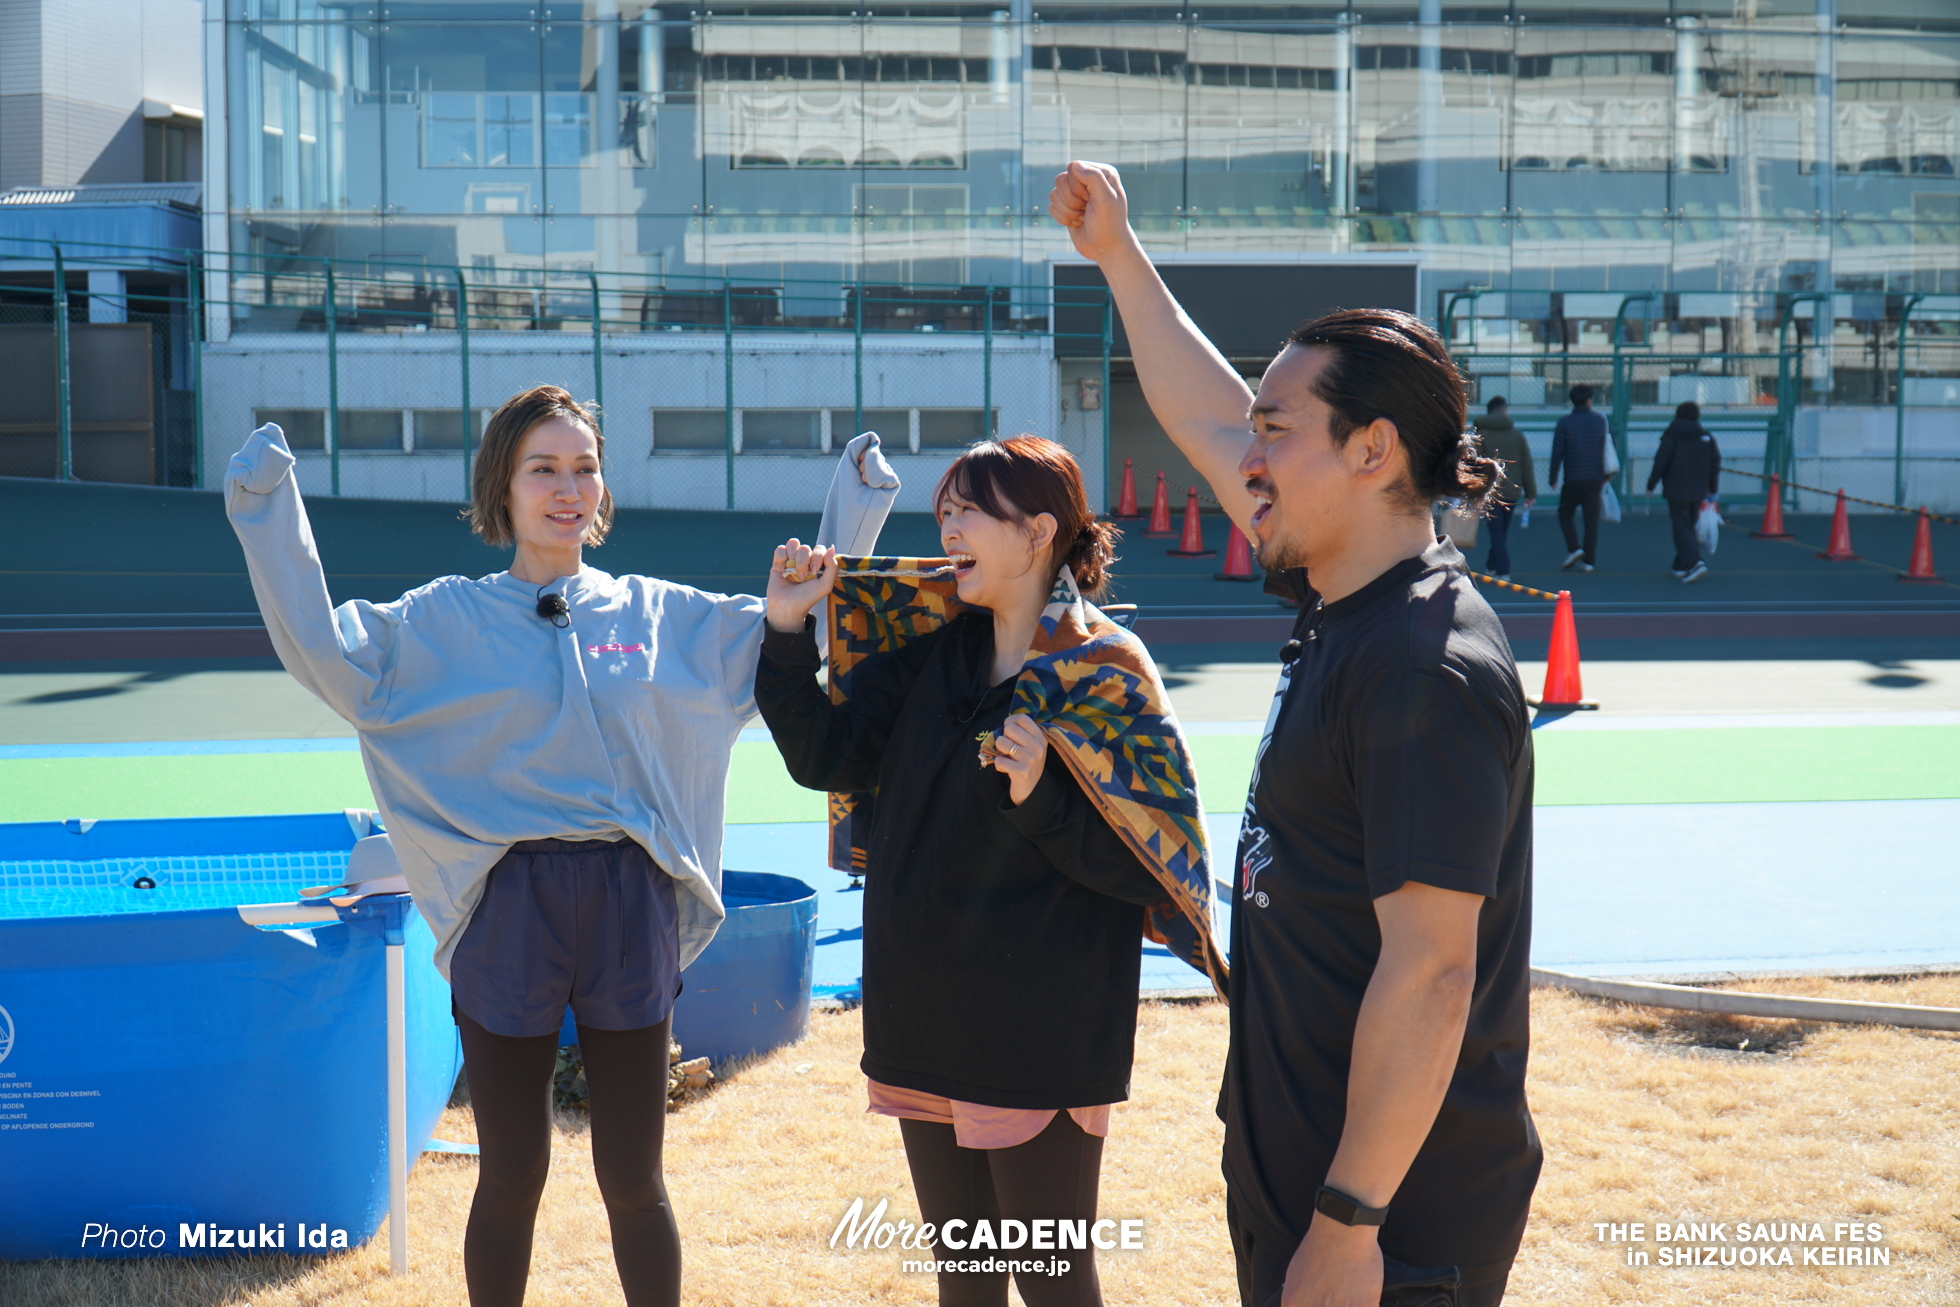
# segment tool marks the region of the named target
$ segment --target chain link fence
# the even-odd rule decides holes
[[[613,493],[625,507],[806,512],[821,503],[834,451],[858,431],[877,430],[906,482],[899,508],[921,511],[941,470],[972,440],[1026,431],[1054,438],[1077,454],[1089,485],[1113,505],[1109,389],[1113,307],[1099,286],[882,284],[748,276],[633,276],[584,270],[497,268],[102,247],[0,240],[0,347],[13,400],[0,425],[0,474],[213,487],[242,438],[263,421],[279,421],[298,455],[306,494],[463,502],[488,416],[514,392],[553,383],[600,407]],[[1610,353],[1467,349],[1456,354],[1476,409],[1503,394],[1542,467],[1572,386],[1587,384],[1610,421],[1623,468],[1615,488],[1638,510],[1659,436],[1681,401],[1695,400],[1729,463],[1892,503],[1960,507],[1960,296],[1905,296],[1877,333],[1875,403],[1815,403],[1844,386],[1858,348],[1841,313],[1831,338],[1806,337],[1800,294],[1783,305],[1776,352],[1663,352],[1628,343]],[[1759,487],[1737,487],[1732,500],[1761,499]]]
[[[1661,435],[1684,401],[1698,404],[1701,422],[1717,440],[1725,463],[1779,476],[1784,481],[1824,486],[1892,504],[1960,507],[1960,377],[1949,381],[1940,370],[1960,365],[1960,356],[1944,336],[1932,331],[1909,339],[1906,355],[1920,366],[1911,371],[1901,360],[1899,374],[1907,384],[1893,386],[1886,406],[1798,404],[1812,389],[1813,347],[1794,347],[1778,353],[1658,353],[1628,349],[1609,354],[1471,351],[1456,356],[1469,390],[1473,415],[1501,395],[1533,452],[1538,476],[1546,479],[1556,421],[1570,409],[1570,390],[1581,384],[1593,387],[1593,408],[1607,416],[1622,470],[1613,482],[1622,502],[1639,512],[1659,507],[1659,497],[1645,491]],[[1760,482],[1726,483],[1721,498],[1732,503],[1762,503],[1766,490]],[[1831,498],[1792,490],[1785,504],[1794,511],[1826,511]]]
[[[965,445],[994,435],[1034,432],[1063,441],[1098,484],[1107,450],[1107,420],[1068,422],[1054,401],[1060,384],[1050,291],[1046,286],[865,285],[822,281],[668,277],[657,281],[598,273],[540,276],[514,270],[476,276],[462,270],[263,259],[226,277],[228,294],[212,303],[228,318],[228,339],[206,346],[204,416],[209,429],[240,437],[262,421],[280,421],[301,457],[301,487],[310,494],[461,501],[488,416],[509,395],[538,384],[558,384],[600,410],[610,488],[623,507],[803,512],[820,505],[832,474],[832,455],[859,431],[876,430],[905,482],[900,509],[922,510],[939,473]],[[1107,330],[1095,366],[1106,375]],[[207,453],[208,478],[227,449]]]

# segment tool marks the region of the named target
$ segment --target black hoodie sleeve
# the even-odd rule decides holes
[[[756,703],[792,778],[804,788],[847,793],[876,789],[885,747],[909,691],[940,632],[924,636],[891,653],[874,655],[857,669],[851,701],[834,705],[816,675],[822,664],[815,638],[815,618],[807,617],[802,631],[785,634],[766,626],[756,677]]]
[[[1054,757],[1052,744],[1044,771],[1026,800],[1016,807],[1003,792],[1000,811],[1023,836],[1036,845],[1062,874],[1088,889],[1122,901],[1149,907],[1168,896],[1151,872],[1094,807],[1064,763]]]
[[[1655,487],[1661,484],[1672,461],[1677,441],[1677,430],[1675,425],[1670,424],[1661,437],[1646,486],[1647,492],[1651,494]]]

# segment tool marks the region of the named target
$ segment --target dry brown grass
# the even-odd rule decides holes
[[[1860,1307],[1960,1302],[1960,1038],[1933,1034],[1690,1016],[1538,993],[1531,1094],[1548,1159],[1507,1303],[1517,1307],[1813,1303]],[[713,1305],[932,1304],[931,1277],[901,1272],[901,1252],[832,1252],[827,1237],[852,1197],[890,1197],[894,1215],[916,1216],[894,1122],[864,1114],[856,1015],[816,1014],[809,1039],[744,1069],[669,1119],[669,1178],[686,1245],[686,1302]],[[1102,1254],[1105,1295],[1112,1304],[1233,1304],[1235,1297],[1217,1159],[1221,1129],[1211,1110],[1227,1032],[1220,1006],[1144,1005],[1132,1101],[1117,1111],[1104,1162],[1103,1213],[1147,1220],[1145,1252]],[[411,1175],[412,1273],[400,1282],[386,1276],[386,1240],[334,1259],[0,1265],[0,1304],[90,1307],[411,1307],[464,1302],[460,1241],[475,1176],[474,1160],[429,1155]],[[1879,1221],[1893,1255],[1890,1269],[1625,1268],[1622,1250],[1596,1241],[1593,1221],[1740,1220]],[[561,1118],[539,1226],[528,1302],[582,1306],[620,1301],[582,1119]],[[1960,1006],[1960,977],[1899,982],[1778,982],[1767,990]],[[442,1122],[443,1138],[474,1139],[467,1107]]]

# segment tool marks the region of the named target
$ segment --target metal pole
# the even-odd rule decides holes
[[[983,439],[993,439],[997,434],[992,412],[992,362],[993,344],[992,307],[994,296],[994,288],[991,280],[986,287],[986,296],[983,310]]]
[[[1491,288],[1485,287],[1468,289],[1451,293],[1446,297],[1442,317],[1442,338],[1447,350],[1451,346],[1454,314],[1458,303],[1467,298],[1471,301],[1470,338],[1467,346],[1471,351],[1475,350],[1476,301]]]
[[[473,501],[472,466],[472,415],[469,338],[469,312],[467,302],[467,289],[461,266],[454,269],[457,288],[457,322],[459,333],[461,373],[461,445],[464,480],[464,502],[468,503]]]
[[[404,933],[398,908],[384,937],[386,968],[388,1095],[390,1275],[404,1276],[408,1269],[407,1194],[408,1150]]]
[[[1101,372],[1101,421],[1102,483],[1104,487],[1104,510],[1107,511],[1109,499],[1108,483],[1111,470],[1111,456],[1110,451],[1111,431],[1110,418],[1111,406],[1110,383],[1113,317],[1113,292],[1106,288],[1102,329]]]
[[[1621,349],[1627,309],[1633,302],[1650,302],[1656,297],[1654,291],[1623,295],[1616,315],[1613,333],[1613,362],[1612,383],[1613,387],[1612,424],[1608,437],[1614,440],[1621,470],[1617,480],[1622,483],[1619,489],[1622,497],[1630,497],[1632,485],[1630,447],[1630,394]],[[1651,325],[1651,309],[1647,320]]]
[[[201,282],[203,271],[201,262],[191,260],[189,264],[187,333],[191,357],[191,378],[193,433],[193,488],[203,488],[204,446],[202,415],[201,371],[202,355],[203,309]]]
[[[1782,476],[1786,481],[1793,470],[1795,386],[1791,371],[1791,355],[1788,336],[1796,304],[1804,302],[1828,304],[1832,296],[1823,292],[1800,292],[1790,296],[1784,303],[1779,315],[1777,340],[1778,354],[1778,409],[1777,428],[1766,443],[1764,474]],[[1813,330],[1813,339],[1829,340],[1829,332]],[[1821,320],[1813,317],[1814,326]]]
[[[1908,297],[1901,310],[1897,351],[1895,405],[1895,485],[1894,504],[1903,506],[1905,502],[1905,489],[1903,459],[1904,450],[1905,368],[1910,313],[1926,297],[1922,294],[1915,294]]]
[[[602,344],[602,322],[599,286],[596,271],[589,271],[592,304],[593,336],[594,407],[597,411],[599,424],[602,433],[604,418]]]
[[[325,309],[329,379],[329,403],[327,411],[326,436],[329,448],[331,483],[331,494],[337,497],[340,492],[340,475],[338,429],[337,331],[337,313],[335,299],[335,281],[331,260],[322,259],[325,275]]]
[[[57,410],[58,430],[57,479],[72,480],[72,428],[70,408],[71,380],[68,320],[69,304],[66,288],[63,258],[59,242],[51,242],[54,259],[55,320],[58,363],[57,372]]]
[[[735,508],[735,467],[733,381],[733,338],[732,289],[729,279],[724,276],[724,379],[725,463],[725,508],[731,511]]]
[[[863,311],[864,287],[861,275],[857,281],[854,299],[854,421],[852,438],[861,433],[864,427],[863,410]]]

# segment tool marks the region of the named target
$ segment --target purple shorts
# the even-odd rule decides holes
[[[450,977],[454,1007],[493,1034],[532,1038],[560,1030],[568,1005],[580,1024],[603,1030],[631,1030],[656,1025],[667,1017],[680,990],[676,888],[672,879],[637,842],[542,840],[515,843],[490,871],[484,892],[452,957]]]

